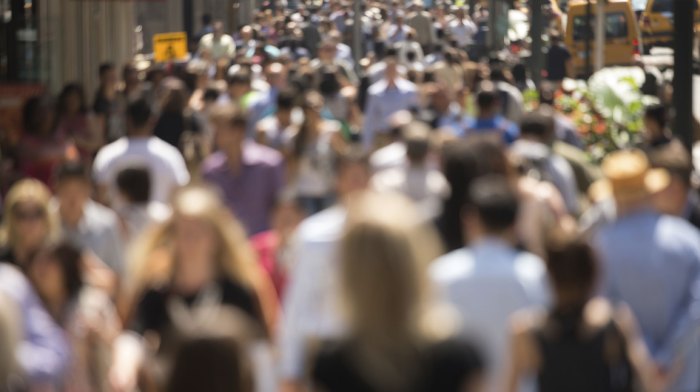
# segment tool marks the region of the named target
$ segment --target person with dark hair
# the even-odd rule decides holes
[[[125,103],[130,103],[144,96],[145,91],[140,78],[138,69],[129,62],[122,67],[122,75],[123,87],[120,92],[121,96]]]
[[[507,392],[518,392],[520,381],[527,376],[536,376],[540,392],[577,391],[623,392],[634,390],[634,379],[637,375],[648,391],[665,391],[666,380],[657,376],[650,357],[631,310],[623,304],[613,306],[606,299],[593,297],[600,279],[600,268],[593,249],[582,239],[564,237],[553,240],[548,246],[546,264],[554,298],[551,307],[545,313],[540,310],[525,311],[514,315],[510,332],[512,340]]]
[[[655,105],[650,105],[645,108],[643,117],[644,129],[643,135],[644,139],[643,145],[643,149],[648,150],[652,150],[667,145],[672,141],[673,137],[669,128],[668,127],[668,120],[666,108],[660,104],[653,104]]]
[[[553,146],[556,138],[554,112],[550,107],[541,107],[536,111],[526,114],[520,123],[521,138],[512,144],[511,150],[520,160],[521,165],[528,175],[534,176],[537,180],[549,182],[556,187],[564,201],[569,214],[576,216],[579,212],[579,197],[576,179],[572,166],[567,160],[554,151]]]
[[[69,162],[62,165],[58,170],[56,176],[56,198],[63,237],[77,245],[92,252],[103,262],[116,273],[124,272],[124,262],[123,245],[119,230],[119,221],[117,215],[111,210],[91,200],[92,186],[86,167],[79,163]]]
[[[56,131],[59,138],[64,140],[68,140],[76,146],[80,155],[80,159],[84,162],[91,162],[93,157],[96,152],[103,144],[103,136],[99,131],[95,120],[88,110],[84,89],[80,84],[74,83],[66,85],[59,96],[57,103],[57,117],[56,119],[57,127]]]
[[[225,204],[241,222],[249,236],[269,229],[271,212],[284,185],[284,174],[283,157],[279,152],[246,138],[246,131],[250,120],[247,114],[236,106],[220,106],[213,109],[210,119],[214,132],[218,151],[207,158],[202,165],[202,178],[219,188],[223,195]]]
[[[346,144],[340,132],[340,124],[336,121],[322,119],[321,112],[324,106],[323,96],[315,92],[310,92],[305,95],[301,107],[304,114],[304,121],[299,125],[298,130],[292,137],[286,147],[285,154],[287,161],[288,176],[290,184],[308,215],[312,215],[330,206],[332,202],[333,190],[333,181],[332,164],[336,156],[346,148]]]
[[[553,109],[554,110],[555,126],[555,132],[557,139],[580,150],[584,150],[585,146],[576,128],[575,124],[568,116],[561,112]],[[539,94],[539,99],[540,107],[547,106],[545,107],[555,108],[555,98],[557,86],[553,83],[549,81],[545,81],[540,85]]]
[[[507,332],[510,316],[516,311],[537,305],[544,305],[548,300],[549,294],[543,261],[537,256],[517,249],[516,222],[519,214],[520,202],[518,192],[507,179],[501,176],[492,175],[478,178],[472,182],[463,205],[463,223],[469,235],[468,247],[456,250],[438,259],[431,264],[430,273],[434,283],[446,301],[454,306],[462,325],[462,335],[470,341],[477,342],[489,366],[486,376],[487,391],[503,391],[506,387],[502,373],[507,369],[508,355]]]
[[[670,175],[670,182],[667,188],[654,195],[654,206],[663,213],[684,218],[694,226],[700,229],[700,196],[692,184],[693,168],[692,159],[690,154],[680,141],[675,140],[661,147],[656,148],[648,153],[650,162],[653,167],[667,170]]]
[[[554,31],[550,36],[550,42],[551,44],[546,57],[546,62],[547,80],[548,80],[560,85],[563,80],[568,77],[575,77],[573,67],[572,55],[563,43],[561,35]]]
[[[146,229],[154,224],[163,222],[169,218],[170,214],[170,210],[167,205],[155,201],[151,201],[151,174],[146,168],[127,168],[118,173],[116,179],[116,184],[118,191],[118,197],[113,207],[119,217],[122,224],[124,243],[128,246],[140,234]]]
[[[528,74],[528,71],[526,66],[522,61],[513,66],[512,71],[513,80],[517,88],[522,92],[529,90],[535,90],[536,86]]]
[[[332,66],[337,68],[339,72],[347,82],[356,86],[359,80],[353,68],[353,66],[346,61],[337,57],[338,51],[336,41],[327,38],[320,43],[318,51],[318,58],[311,61],[310,66],[313,70],[319,71],[324,67]]]
[[[506,119],[501,113],[502,102],[499,92],[494,83],[486,81],[481,83],[476,99],[478,113],[476,118],[467,121],[466,134],[490,134],[501,140],[506,144],[512,144],[518,137],[520,132],[517,125]]]
[[[199,43],[204,36],[210,34],[214,33],[213,20],[212,15],[208,13],[201,14],[201,27],[199,31],[194,35],[193,39],[194,43],[193,47],[198,47]]]
[[[102,148],[96,156],[93,167],[93,175],[98,187],[98,196],[100,201],[108,204],[113,202],[117,195],[115,179],[118,173],[127,168],[136,167],[148,168],[149,172],[154,173],[151,195],[153,200],[161,202],[168,202],[171,193],[176,187],[184,185],[189,182],[190,176],[181,153],[177,149],[153,135],[153,119],[150,105],[143,98],[130,104],[127,111],[128,135]]]
[[[521,120],[523,113],[524,100],[521,92],[513,83],[511,73],[506,64],[498,63],[490,65],[490,79],[497,90],[501,107],[501,114],[508,120],[517,124]]]
[[[415,122],[404,127],[402,138],[405,144],[407,164],[397,167],[391,168],[375,173],[372,180],[373,188],[379,191],[402,193],[416,203],[419,211],[426,219],[431,220],[440,215],[443,199],[448,196],[450,191],[448,183],[443,175],[432,163],[429,158],[434,152],[430,129],[425,123]]]
[[[120,325],[115,308],[107,294],[100,289],[90,286],[84,279],[86,262],[81,248],[66,241],[53,244],[49,244],[38,250],[25,269],[25,273],[32,284],[47,311],[68,337],[73,355],[64,365],[66,369],[66,376],[62,386],[68,390],[104,390],[107,385],[107,369],[102,361],[109,353],[112,342],[119,332]]]
[[[157,121],[154,127],[153,135],[161,139],[181,151],[184,151],[184,142],[193,136],[201,133],[202,126],[193,115],[187,106],[187,88],[181,80],[174,78],[167,78],[163,83],[164,95],[162,103],[160,105],[160,113]]]
[[[115,66],[111,63],[104,63],[99,66],[99,85],[95,95],[92,107],[93,111],[100,121],[103,140],[114,141],[123,135],[125,131],[118,95],[118,79]]]
[[[277,112],[273,115],[267,117],[263,119],[257,124],[256,141],[267,146],[281,151],[295,132],[299,125],[301,116],[297,109],[298,92],[294,89],[289,89],[281,90],[277,98]]]
[[[17,152],[17,166],[22,176],[38,179],[47,185],[51,185],[51,178],[56,168],[66,156],[68,150],[65,142],[56,131],[56,110],[54,100],[48,95],[31,97],[25,102],[22,115],[23,121],[23,131]]]
[[[198,48],[198,53],[202,53],[204,51],[208,51],[211,55],[214,62],[219,62],[220,60],[229,61],[235,57],[236,47],[235,42],[231,36],[225,33],[225,28],[223,23],[220,19],[213,22],[211,33],[204,34],[199,41]]]

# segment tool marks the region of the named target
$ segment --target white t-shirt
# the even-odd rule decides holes
[[[99,185],[106,186],[109,192],[108,197],[114,201],[117,194],[116,179],[118,174],[123,170],[129,168],[147,168],[151,175],[151,200],[164,203],[168,202],[174,189],[189,182],[190,176],[182,155],[176,148],[158,138],[153,137],[133,138],[123,137],[101,149],[96,156],[93,167],[93,177]]]
[[[452,38],[457,41],[457,45],[461,48],[465,48],[467,46],[472,44],[474,35],[478,32],[477,26],[469,19],[465,19],[461,24],[459,20],[454,20],[449,24],[449,28]]]

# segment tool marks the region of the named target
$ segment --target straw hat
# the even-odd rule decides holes
[[[663,169],[652,169],[646,156],[641,150],[629,150],[611,153],[604,160],[601,168],[605,178],[594,183],[589,189],[589,194],[594,201],[600,201],[612,197],[619,203],[638,201],[648,196],[664,190],[670,184],[670,177],[667,171]]]

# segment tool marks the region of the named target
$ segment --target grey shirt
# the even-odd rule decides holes
[[[83,216],[77,227],[69,227],[64,223],[62,225],[63,235],[66,240],[70,241],[86,250],[90,250],[108,266],[120,275],[123,271],[124,265],[123,245],[120,230],[120,223],[116,214],[110,209],[91,200],[85,205]]]

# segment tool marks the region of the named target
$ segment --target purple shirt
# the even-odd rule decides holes
[[[281,154],[277,151],[250,141],[245,141],[242,147],[242,166],[239,173],[234,173],[225,154],[221,152],[216,152],[205,160],[202,170],[203,178],[220,188],[227,206],[241,222],[249,235],[253,235],[268,230],[270,226],[270,215],[284,184],[283,158]]]

